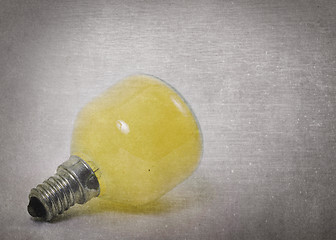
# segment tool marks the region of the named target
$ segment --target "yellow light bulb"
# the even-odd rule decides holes
[[[105,198],[113,204],[130,205],[142,205],[159,198],[189,176],[196,169],[202,153],[202,139],[200,129],[196,119],[190,108],[180,95],[171,87],[162,81],[148,75],[137,75],[125,79],[112,87],[84,107],[80,112],[75,123],[72,139],[70,159],[59,167],[57,174],[35,188],[31,192],[28,210],[31,215],[49,220],[76,203],[84,203],[93,197]]]

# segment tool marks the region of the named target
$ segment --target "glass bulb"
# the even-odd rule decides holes
[[[50,220],[76,203],[82,204],[94,197],[104,198],[112,204],[138,206],[156,200],[185,179],[197,168],[202,152],[202,139],[199,125],[191,109],[179,93],[169,85],[158,79],[147,75],[136,75],[122,80],[85,106],[80,112],[75,123],[72,139],[70,159],[58,167],[56,175],[50,178],[32,190],[29,196],[30,200],[28,211],[34,217]]]

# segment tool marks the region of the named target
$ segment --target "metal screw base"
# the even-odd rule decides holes
[[[88,164],[86,163],[80,158],[76,156],[71,156],[68,161],[65,162],[58,167],[56,174],[37,186],[38,187],[32,189],[29,195],[29,200],[28,211],[30,215],[48,221],[67,210],[76,203],[83,204],[93,198],[98,196],[100,192],[99,182],[98,181],[95,174]]]

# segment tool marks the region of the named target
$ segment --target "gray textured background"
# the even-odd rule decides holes
[[[147,1],[26,1],[0,0],[0,156],[1,166],[0,183],[1,239],[250,239],[336,239],[336,166],[335,162],[336,126],[336,7],[335,1]],[[68,158],[71,133],[76,114],[83,105],[120,79],[135,72],[143,72],[158,76],[176,87],[192,105],[202,127],[205,143],[204,157],[198,170],[186,181],[165,196],[158,202],[137,211],[123,211],[115,209],[95,210],[86,206],[73,208],[53,224],[33,221],[26,212],[29,190],[53,173],[58,165]]]

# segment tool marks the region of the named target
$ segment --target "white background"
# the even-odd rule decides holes
[[[1,166],[0,183],[1,239],[333,239],[336,235],[335,171],[336,115],[336,1],[135,1],[34,1],[0,0],[0,158]],[[87,205],[73,208],[52,224],[32,220],[26,211],[29,190],[54,173],[57,166],[68,158],[72,128],[77,113],[87,102],[124,77],[137,72],[152,74],[168,82],[180,91],[192,106],[200,122],[204,137],[204,156],[198,169],[191,177],[157,202],[137,211],[124,211],[112,208],[103,211]]]

